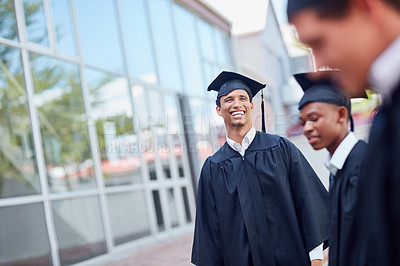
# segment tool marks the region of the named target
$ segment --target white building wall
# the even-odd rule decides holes
[[[273,114],[267,114],[268,118],[269,132],[284,135],[291,122],[290,120],[293,115],[294,105],[296,105],[301,96],[301,90],[297,84],[289,81],[292,79],[291,59],[286,48],[273,7],[270,3],[267,12],[265,27],[262,31],[237,36],[238,49],[240,61],[239,70],[242,72],[267,84],[267,89],[264,90],[266,102],[270,104]]]

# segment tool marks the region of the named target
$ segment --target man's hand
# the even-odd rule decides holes
[[[311,262],[311,266],[322,266],[323,262],[322,260],[316,259],[317,260],[312,260]]]

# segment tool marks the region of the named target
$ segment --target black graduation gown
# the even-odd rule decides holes
[[[328,236],[328,193],[303,155],[290,141],[278,136],[257,132],[253,141],[243,157],[226,143],[212,156],[207,159],[203,166],[198,186],[197,210],[194,240],[192,254],[192,263],[202,266],[222,265],[235,266],[253,265],[257,266],[292,265],[310,265],[309,252],[326,240]]]
[[[353,259],[356,259],[354,250],[357,246],[357,242],[356,237],[358,228],[356,222],[356,220],[359,214],[361,181],[362,158],[363,158],[367,149],[367,145],[364,141],[359,140],[349,154],[344,164],[342,169],[338,171],[330,188],[329,195],[330,200],[329,219],[329,266],[351,265]]]
[[[365,193],[363,193],[363,213],[360,217],[360,237],[368,237],[362,241],[365,245],[360,248],[361,253],[359,265],[399,265],[400,235],[400,82],[399,82],[390,101],[385,101],[375,117],[372,126],[370,136],[369,146],[365,163]]]

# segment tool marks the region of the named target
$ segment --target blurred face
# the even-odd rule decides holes
[[[343,112],[347,112],[346,108],[327,103],[317,102],[312,102],[305,105],[300,111],[299,123],[303,128],[303,133],[307,138],[309,143],[315,150],[319,150],[323,148],[327,148],[329,152],[334,152],[342,140],[342,137],[347,135],[348,132],[347,127],[347,116]]]
[[[311,9],[307,9],[296,14],[291,18],[291,22],[295,25],[299,35],[300,41],[312,48],[318,68],[325,66],[342,70],[338,74],[337,78],[341,87],[344,88],[351,97],[359,96],[361,91],[366,87],[369,68],[373,61],[379,53],[376,43],[376,28],[371,21],[366,11],[359,11],[354,8],[350,7],[349,13],[341,18],[321,18],[316,12]]]
[[[252,125],[251,118],[251,114],[253,110],[253,104],[250,100],[249,96],[246,91],[238,89],[231,92],[227,95],[220,98],[220,108],[218,105],[216,108],[218,114],[224,119],[225,125],[228,130],[233,127],[246,127],[244,126],[251,127]]]

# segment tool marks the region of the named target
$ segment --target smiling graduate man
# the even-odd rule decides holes
[[[355,265],[358,259],[353,248],[357,245],[357,233],[358,227],[356,222],[360,209],[360,193],[362,185],[361,174],[363,163],[363,158],[367,150],[367,144],[363,141],[357,139],[353,132],[354,127],[351,112],[351,103],[349,98],[327,78],[319,78],[315,80],[303,73],[294,76],[305,92],[298,106],[300,113],[300,124],[303,128],[303,132],[312,147],[316,150],[326,148],[329,153],[325,165],[330,172],[330,183],[329,196],[330,200],[329,215],[329,266]]]
[[[256,131],[252,126],[251,115],[253,108],[252,97],[265,86],[252,79],[236,73],[223,71],[209,86],[208,90],[217,90],[216,111],[224,120],[227,133],[227,140],[221,148],[204,163],[199,181],[195,230],[192,254],[192,263],[202,266],[222,265],[237,266],[253,265],[257,266],[292,265],[322,265],[322,243],[328,239],[328,192],[300,151],[285,138]]]

